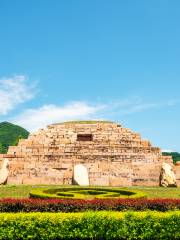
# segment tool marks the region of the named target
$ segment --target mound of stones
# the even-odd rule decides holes
[[[7,183],[12,184],[61,184],[66,185],[80,182],[86,185],[117,186],[157,186],[161,183],[160,176],[163,174],[161,170],[163,163],[170,165],[176,176],[178,184],[180,181],[180,165],[174,166],[171,157],[163,156],[160,149],[152,146],[150,142],[142,139],[140,135],[118,124],[110,122],[68,122],[58,124],[50,125],[45,129],[41,129],[35,133],[31,134],[28,139],[20,140],[18,146],[13,147],[9,147],[8,153],[0,156],[1,160],[7,159],[9,162],[9,174],[7,179]],[[82,174],[80,170],[76,171],[75,169],[83,169]]]

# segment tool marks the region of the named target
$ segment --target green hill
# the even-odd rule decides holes
[[[172,156],[174,164],[175,163],[177,162],[180,161],[180,153],[176,152],[163,152],[163,155],[166,156]]]
[[[8,122],[4,122],[0,123],[0,153],[6,153],[8,149],[9,146],[14,146],[18,144],[19,139],[23,138],[27,138],[29,134],[29,132],[23,128],[21,127]]]

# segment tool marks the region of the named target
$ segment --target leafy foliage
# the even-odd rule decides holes
[[[177,162],[180,161],[180,153],[176,152],[163,152],[163,154],[162,152],[163,156],[172,156],[174,164],[175,163]]]
[[[0,153],[6,153],[7,151],[9,146],[16,146],[18,143],[19,139],[23,138],[27,138],[29,134],[29,132],[23,128],[19,126],[6,122],[2,122],[1,124],[0,122]]]
[[[141,191],[137,190],[127,190],[119,188],[106,188],[100,187],[102,188],[96,187],[68,187],[64,188],[60,187],[62,188],[37,188],[33,189],[30,193],[30,197],[35,198],[55,198],[64,199],[62,198],[68,199],[66,198],[75,199],[86,199],[105,198],[139,198],[146,197],[146,194]]]
[[[124,211],[130,210],[141,211],[148,210],[155,211],[159,211],[163,212],[171,210],[180,210],[180,199],[139,199],[96,199],[92,200],[62,199],[0,199],[0,212],[83,212],[88,210],[95,211],[103,210]]]
[[[131,212],[125,213],[100,211],[102,212],[67,213],[16,213],[18,214],[4,213],[0,213],[0,239],[52,239],[145,239],[149,240],[154,239],[180,239],[180,233],[179,229],[180,223],[180,212],[170,212],[166,213],[154,212]]]

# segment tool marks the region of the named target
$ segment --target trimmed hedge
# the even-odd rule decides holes
[[[120,188],[110,188],[80,187],[67,187],[61,188],[63,187],[59,188],[36,188],[32,190],[31,189],[30,196],[32,198],[39,198],[46,199],[50,198],[59,199],[90,199],[103,198],[101,199],[110,198],[143,198],[147,197],[146,194],[139,190],[135,190],[135,189],[131,190],[127,190]]]
[[[180,210],[180,199],[101,199],[87,200],[59,199],[0,199],[0,212],[81,212],[89,210],[97,211],[102,210],[124,211],[131,210],[141,211],[148,210],[159,211]]]
[[[145,240],[161,239],[165,240],[170,239],[180,239],[180,233],[179,229],[180,223],[180,211],[176,212],[161,213],[143,212],[139,213],[135,212],[128,213],[106,212],[97,212],[75,213],[18,213],[16,214],[0,213],[0,239],[7,239],[11,240],[18,239],[44,239],[42,240],[51,239],[103,239],[147,239]]]

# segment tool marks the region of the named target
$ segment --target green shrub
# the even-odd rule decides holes
[[[70,193],[57,192],[56,194],[59,196],[64,197],[74,197],[74,194]]]
[[[0,213],[0,239],[53,239],[107,239],[147,239],[145,240],[161,239],[165,240],[170,239],[180,239],[180,233],[179,229],[180,223],[180,211],[176,212],[161,213],[157,212],[139,212],[141,213],[133,212],[126,213],[108,212],[96,212],[74,213],[19,213],[15,214],[5,213]]]
[[[146,197],[146,194],[145,194],[141,191],[133,189],[134,190],[126,190],[119,188],[105,188],[85,187],[65,187],[63,188],[37,188],[33,189],[30,193],[30,197],[33,198],[58,198],[83,199],[92,199],[99,198],[103,199],[108,198],[142,198]]]

